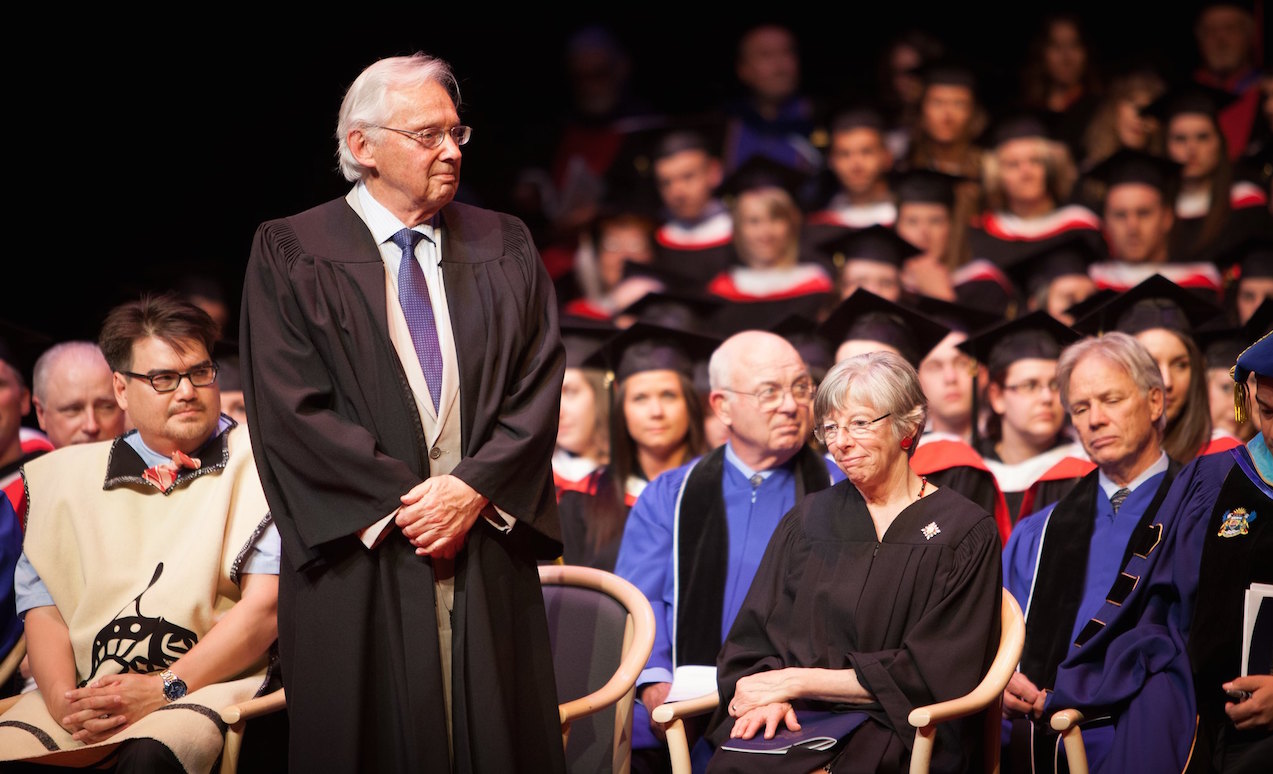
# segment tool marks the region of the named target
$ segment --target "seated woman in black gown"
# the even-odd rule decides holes
[[[978,683],[997,651],[1001,584],[1000,538],[992,516],[950,488],[936,488],[912,470],[907,462],[925,425],[926,403],[913,366],[894,353],[876,352],[847,358],[829,370],[815,400],[816,433],[849,480],[800,500],[775,531],[741,610],[718,656],[719,705],[708,736],[717,747],[708,773],[742,771],[810,771],[828,764],[833,771],[905,771],[910,757],[908,714],[914,707],[963,695]],[[830,713],[856,714],[862,722],[826,751],[795,747],[780,756],[728,750],[742,740],[770,737]],[[963,770],[978,752],[979,725],[975,717],[938,730],[933,764],[936,770]]]

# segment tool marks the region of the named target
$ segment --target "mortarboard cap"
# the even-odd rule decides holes
[[[1273,375],[1273,333],[1267,333],[1239,355],[1230,373],[1235,382],[1234,392],[1235,402],[1235,417],[1239,423],[1246,421],[1248,397],[1246,382],[1252,372],[1265,377]]]
[[[992,374],[1004,371],[1014,362],[1024,359],[1057,360],[1064,348],[1082,337],[1079,332],[1065,325],[1044,311],[1036,310],[982,331],[959,344],[958,348],[986,366]]]
[[[786,191],[795,201],[800,202],[801,189],[808,181],[808,176],[790,166],[781,163],[764,155],[758,154],[749,157],[723,180],[717,192],[724,199],[732,199],[745,192],[768,188],[779,188]]]
[[[838,266],[849,260],[869,260],[892,265],[901,268],[906,259],[922,254],[923,251],[901,237],[891,228],[877,224],[865,228],[841,231],[831,238],[821,242],[819,246],[822,251],[833,259],[834,264]]]
[[[588,366],[602,368],[613,372],[617,383],[634,374],[654,370],[670,370],[677,371],[692,381],[695,377],[695,363],[707,360],[720,342],[718,338],[696,333],[673,329],[638,321],[605,341],[584,363]]]
[[[1129,148],[1122,148],[1089,170],[1088,177],[1104,184],[1107,190],[1117,185],[1129,183],[1138,183],[1151,186],[1166,194],[1174,191],[1179,180],[1181,165],[1161,156]]]
[[[888,127],[881,110],[869,104],[852,104],[841,107],[833,114],[830,124],[830,131],[833,133],[865,128],[883,133]]]
[[[915,294],[909,305],[922,314],[953,331],[957,331],[970,335],[1005,321],[1003,317],[995,312],[921,294]]]
[[[1208,368],[1218,368],[1231,369],[1242,352],[1266,333],[1273,327],[1273,298],[1265,298],[1245,324],[1233,325],[1219,318],[1199,328],[1194,335],[1194,339],[1203,353]]]
[[[1257,340],[1240,353],[1231,372],[1232,376],[1236,382],[1244,383],[1250,374],[1254,373],[1264,376],[1273,376],[1273,332],[1266,331]]]
[[[1158,119],[1164,127],[1175,117],[1182,114],[1203,114],[1215,119],[1219,112],[1237,100],[1236,95],[1226,91],[1194,82],[1190,82],[1173,87],[1140,110],[1140,114]]]
[[[1062,276],[1077,275],[1087,276],[1089,267],[1094,263],[1109,260],[1109,255],[1102,242],[1080,233],[1072,232],[1062,238],[1041,242],[1036,249],[1022,256],[1005,270],[1012,280],[1027,296],[1031,296],[1045,288],[1054,280]]]
[[[948,335],[950,329],[914,310],[895,303],[859,287],[849,296],[838,304],[818,327],[818,332],[834,351],[848,340],[867,340],[889,345],[897,350],[916,368],[924,357]]]
[[[767,326],[767,330],[784,338],[795,348],[808,367],[816,383],[820,382],[834,362],[834,353],[825,339],[818,332],[818,324],[817,320],[802,313],[797,312],[787,314]]]
[[[660,126],[642,134],[653,147],[649,155],[651,162],[689,151],[699,151],[711,156],[717,156],[717,149],[711,140],[710,133],[697,126],[678,126]]]
[[[950,209],[954,209],[956,192],[958,185],[965,182],[970,182],[968,178],[922,168],[895,171],[891,176],[893,193],[898,204],[911,203],[926,203],[939,204]]]
[[[1251,277],[1268,278],[1273,277],[1273,234],[1253,234],[1232,247],[1216,259],[1216,263],[1224,270],[1234,269],[1238,279]]]
[[[1119,292],[1109,288],[1100,288],[1086,298],[1072,305],[1063,311],[1072,319],[1077,320],[1082,318],[1117,296]]]
[[[992,125],[988,134],[988,147],[995,148],[1011,140],[1027,138],[1040,138],[1049,139],[1053,138],[1053,133],[1048,124],[1039,116],[1033,113],[1026,112],[1007,115],[998,120]]]
[[[584,363],[609,339],[618,333],[620,329],[610,321],[575,315],[562,315],[559,321],[559,328],[566,356],[566,367],[571,368],[583,367]]]
[[[1154,274],[1137,285],[1117,295],[1075,322],[1074,328],[1084,334],[1097,335],[1109,331],[1116,330],[1133,335],[1154,328],[1165,328],[1192,336],[1195,329],[1207,321],[1222,315],[1222,310],[1218,305],[1209,301],[1196,291],[1182,288],[1159,274]]]
[[[700,292],[672,287],[665,290],[648,292],[620,311],[621,315],[630,316],[637,321],[672,329],[706,334],[711,329],[711,319],[725,303],[723,299]]]
[[[745,330],[766,330],[776,332],[775,327],[791,318],[804,318],[815,321],[822,319],[824,312],[837,301],[834,293],[816,293],[785,298],[750,301],[733,301],[721,304],[707,325],[709,331],[724,338]]]
[[[978,91],[978,79],[976,73],[970,66],[950,58],[946,58],[930,62],[920,68],[919,73],[925,87],[934,85],[955,86],[961,86],[970,89],[975,95]]]

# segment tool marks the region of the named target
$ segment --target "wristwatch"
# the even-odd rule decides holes
[[[186,696],[188,689],[187,684],[180,678],[170,670],[164,670],[160,675],[163,685],[163,693],[165,698],[169,703],[180,699]]]

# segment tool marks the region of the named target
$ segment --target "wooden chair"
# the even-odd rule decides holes
[[[1082,737],[1080,727],[1085,719],[1081,711],[1074,709],[1066,709],[1056,712],[1050,719],[1051,728],[1060,733],[1070,774],[1088,774],[1089,770],[1084,743]]]
[[[995,657],[981,682],[968,694],[954,699],[913,709],[907,719],[916,730],[912,751],[910,770],[912,774],[929,771],[937,724],[965,717],[980,712],[984,717],[983,755],[984,771],[998,774],[1000,766],[1002,712],[1002,695],[1019,662],[1025,638],[1025,628],[1022,610],[1010,592],[1004,589],[1001,595],[1001,632],[999,646]]]
[[[14,676],[26,654],[26,645],[25,636],[23,633],[0,662],[0,685],[4,685]]]
[[[1019,661],[1025,637],[1024,619],[1020,606],[1005,588],[1001,596],[1001,636],[996,656],[981,682],[966,695],[946,701],[913,709],[907,719],[915,731],[910,770],[914,774],[929,771],[937,724],[984,712],[984,771],[998,773],[999,765],[1002,694]],[[718,694],[714,693],[692,699],[661,705],[653,710],[652,717],[656,722],[663,723],[671,755],[673,774],[691,774],[690,755],[684,719],[714,710],[719,700]]]
[[[247,721],[256,717],[283,710],[286,706],[284,689],[279,688],[262,696],[223,708],[220,712],[220,716],[227,726],[221,760],[220,770],[221,774],[236,774]]]
[[[569,772],[616,772],[626,774],[630,769],[632,721],[635,684],[652,651],[655,628],[654,614],[648,600],[634,585],[612,573],[589,567],[553,564],[539,566],[553,652],[561,728]]]

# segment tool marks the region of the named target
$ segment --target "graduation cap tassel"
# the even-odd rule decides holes
[[[1234,391],[1235,421],[1239,424],[1245,423],[1247,419],[1249,400],[1248,390],[1245,382],[1236,382],[1234,386]]]

